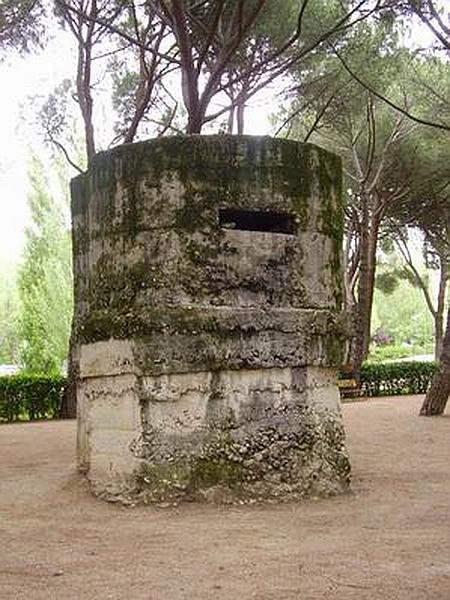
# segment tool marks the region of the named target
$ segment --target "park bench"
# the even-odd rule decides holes
[[[361,386],[360,381],[354,378],[346,378],[344,379],[338,379],[337,385],[342,399],[349,398],[355,398],[360,396],[361,392]]]

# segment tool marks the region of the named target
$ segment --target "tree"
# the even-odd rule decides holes
[[[45,21],[46,11],[41,1],[37,0],[3,0],[0,7],[0,48],[2,52],[8,51],[14,49],[23,52],[42,46],[45,40]]]
[[[432,251],[432,257],[438,257],[442,265],[440,297],[438,301],[440,305],[439,310],[443,312],[446,282],[450,253],[450,178],[448,170],[448,134],[444,133],[440,135],[427,129],[416,144],[416,149],[422,145],[427,152],[419,152],[420,160],[414,160],[414,149],[410,147],[408,152],[403,152],[403,160],[399,165],[397,176],[402,177],[404,164],[412,162],[414,166],[413,184],[409,196],[396,208],[395,217],[400,223],[416,227],[423,232],[428,249]],[[447,328],[442,341],[442,349],[438,369],[423,404],[420,414],[426,416],[439,415],[444,411],[450,389],[450,343],[449,318],[447,314]],[[443,73],[444,85],[446,80]]]
[[[206,0],[202,2],[191,0],[149,0],[145,5],[144,14],[151,17],[152,29],[157,22],[169,33],[173,42],[166,48],[151,42],[156,39],[152,33],[149,41],[142,34],[146,27],[125,26],[92,11],[92,1],[55,0],[59,9],[87,27],[97,26],[115,35],[128,45],[139,49],[140,60],[145,52],[152,54],[159,65],[166,60],[164,72],[178,70],[180,75],[180,89],[187,116],[186,133],[199,133],[203,125],[214,120],[239,106],[243,107],[248,99],[323,44],[372,14],[382,5],[381,0],[338,1],[282,0]],[[135,22],[142,22],[142,11],[137,11],[133,1],[118,3],[120,7],[129,9]],[[273,22],[275,14],[291,17],[282,20],[283,28],[275,28],[276,36],[268,34],[267,25]],[[231,102],[208,112],[214,98],[228,97]],[[139,71],[140,75],[154,77],[154,71],[147,68]],[[298,7],[296,16],[291,13],[296,3]],[[317,19],[318,7],[321,15],[324,19]]]
[[[450,86],[448,71],[445,64],[434,58],[417,56],[399,46],[395,29],[389,19],[376,23],[364,23],[352,30],[336,52],[336,44],[332,45],[333,56],[316,57],[306,71],[299,71],[296,91],[298,95],[294,109],[283,122],[283,127],[289,127],[289,134],[293,133],[293,123],[298,123],[294,135],[300,134],[305,141],[311,139],[334,150],[344,158],[345,188],[348,192],[344,256],[346,269],[346,286],[347,308],[356,315],[355,337],[351,347],[350,361],[356,374],[367,353],[370,337],[370,324],[378,241],[380,234],[392,234],[386,227],[386,219],[399,207],[409,203],[411,210],[441,186],[448,171],[445,134],[420,126],[382,100],[382,95],[375,95],[355,79],[345,66],[350,61],[363,79],[371,79],[383,94],[395,99],[398,105],[424,113],[443,113],[450,100],[448,93]],[[437,330],[442,308],[442,293],[436,316]],[[434,93],[429,93],[430,83]]]
[[[96,0],[54,0],[61,26],[68,28],[76,40],[77,48],[76,92],[73,96],[79,107],[83,123],[87,163],[91,160],[97,150],[94,117],[94,100],[93,73],[112,76],[113,90],[113,105],[119,117],[115,142],[132,143],[142,122],[150,109],[156,107],[157,94],[158,88],[167,72],[174,70],[170,53],[161,53],[161,47],[167,37],[167,26],[157,16],[155,8],[148,2],[143,8],[133,0],[122,1]],[[56,135],[48,135],[53,143],[57,140]],[[59,146],[67,157],[68,153],[57,141]]]
[[[35,372],[60,371],[67,356],[72,308],[71,246],[69,233],[63,217],[62,209],[49,191],[49,183],[44,174],[44,167],[36,157],[32,157],[29,177],[30,181],[29,206],[33,225],[26,230],[26,244],[23,262],[19,270],[18,283],[20,311],[19,316],[19,330],[21,338],[20,352],[22,365],[28,370]]]
[[[437,371],[432,381],[430,388],[427,393],[423,404],[421,408],[420,414],[426,416],[440,415],[444,412],[450,391],[450,306],[447,311],[447,318],[446,329],[442,344],[442,350]],[[450,249],[450,202],[448,197],[443,207],[439,212],[439,217],[444,223],[446,235],[444,240],[447,248],[447,256]]]
[[[442,351],[439,363],[439,366],[428,391],[419,414],[426,416],[439,415],[444,412],[450,392],[450,307],[447,312],[447,322],[445,334],[442,345]],[[436,3],[431,0],[408,0],[409,7],[433,33],[444,49],[450,51],[450,27],[446,24]],[[450,247],[450,211],[447,187],[447,197],[441,214],[444,218],[444,223],[446,231],[444,238],[444,242]]]
[[[355,331],[348,361],[356,375],[368,353],[378,240],[383,222],[389,207],[402,199],[408,192],[407,179],[401,181],[393,178],[397,167],[397,148],[404,139],[414,134],[414,128],[404,116],[398,115],[383,103],[358,85],[348,74],[333,54],[312,61],[307,71],[300,70],[298,76],[296,105],[300,107],[301,117],[296,116],[298,125],[293,135],[300,134],[305,141],[310,139],[335,151],[342,156],[347,194],[345,247],[344,252],[346,301],[347,309],[354,315]],[[374,25],[362,24],[353,30],[341,45],[343,53],[358,62],[361,71],[376,72],[378,86],[401,93],[397,82],[405,57],[396,47],[396,38],[389,21]],[[292,119],[284,120],[284,125],[289,124],[293,134]]]
[[[96,152],[95,136],[93,118],[94,102],[92,92],[92,68],[94,58],[93,54],[97,46],[102,44],[109,33],[108,26],[116,21],[122,10],[122,3],[92,0],[69,0],[65,2],[55,0],[56,14],[63,27],[67,26],[75,38],[77,45],[77,63],[75,81],[76,94],[75,98],[80,110],[84,127],[84,135],[87,163],[91,161]],[[82,16],[86,14],[86,19]]]
[[[429,52],[439,53],[441,51],[447,54],[450,50],[450,27],[445,23],[444,10],[444,5],[437,0],[388,0],[379,10],[391,10],[394,17],[400,17],[404,24],[408,25],[412,17],[416,17],[434,34],[435,42],[433,48],[422,48],[417,51],[423,54],[428,58],[434,55]],[[384,91],[379,89],[376,83],[369,74],[361,73],[357,66],[346,60],[335,47],[334,52],[341,62],[344,68],[350,76],[375,97],[383,101],[395,110],[404,115],[416,123],[445,131],[450,131],[450,120],[439,112],[430,114],[427,110],[424,114],[414,111],[410,106],[400,103]],[[433,87],[428,83],[422,82],[430,94],[435,95]],[[447,99],[446,113],[449,118],[449,104]]]
[[[200,133],[203,125],[238,107],[243,107],[248,99],[297,64],[331,38],[352,27],[355,23],[373,13],[379,5],[363,0],[356,2],[328,2],[328,9],[320,2],[315,3],[315,11],[311,9],[312,3],[307,0],[301,2],[292,26],[271,40],[263,34],[260,26],[262,22],[268,23],[275,10],[283,10],[282,5],[274,0],[220,0],[197,3],[191,0],[155,0],[153,4],[158,8],[160,16],[172,31],[179,48],[179,62],[183,102],[188,116],[187,133]],[[228,106],[207,113],[212,101],[219,94],[225,94],[229,99]],[[327,17],[321,21],[317,19],[317,8],[320,3],[321,15]]]
[[[417,347],[423,348],[429,345],[433,336],[433,325],[421,291],[410,274],[405,268],[397,251],[393,250],[392,254],[381,253],[377,263],[377,271],[372,319],[372,340],[377,346],[381,343],[394,344],[395,348],[403,347],[403,351],[407,353],[411,350],[415,353]]]
[[[162,50],[163,45],[167,43],[169,33],[165,23],[159,20],[155,8],[148,3],[145,11],[139,10],[134,1],[130,0],[126,5],[124,16],[120,24],[120,32],[126,32],[128,37],[136,42],[124,51],[112,54],[109,66],[113,81],[113,105],[118,115],[117,127],[117,139],[129,144],[134,140],[143,124],[147,122],[159,125],[157,136],[163,135],[171,126],[178,107],[177,101],[173,99],[164,84],[164,78],[178,68],[172,64],[171,54],[174,47]]]
[[[424,25],[431,31],[435,38],[439,49],[450,51],[450,28],[449,24],[445,22],[445,17],[444,6],[439,4],[439,0],[401,0],[397,4],[400,9],[407,13],[411,13],[417,16]]]
[[[449,278],[449,267],[450,263],[447,250],[440,252],[439,245],[435,248],[432,247],[429,241],[425,238],[424,247],[424,257],[428,267],[439,272],[439,280],[437,296],[435,302],[430,291],[428,282],[417,267],[410,251],[408,240],[408,232],[403,229],[398,229],[394,235],[396,245],[415,284],[421,291],[425,300],[426,305],[432,317],[434,325],[434,351],[435,359],[438,360],[442,350],[443,337],[444,333],[444,316],[446,289]]]
[[[19,360],[19,344],[18,323],[17,306],[18,302],[17,297],[17,290],[14,272],[6,265],[2,265],[0,276],[0,364],[4,363],[11,364],[18,364]]]
[[[435,329],[435,353],[438,358],[442,345],[445,305],[445,296],[450,264],[450,255],[446,240],[445,205],[450,183],[448,172],[448,134],[427,128],[420,128],[415,135],[403,140],[397,148],[396,171],[392,178],[399,182],[408,180],[408,194],[388,211],[389,222],[386,229],[395,241],[409,271],[422,291],[429,310],[433,318]],[[408,247],[408,230],[412,228],[421,230],[424,241],[423,253],[427,267],[439,272],[439,289],[435,303],[415,264]],[[435,60],[421,61],[415,70],[417,79],[421,79],[423,69],[428,73],[434,72],[435,78],[429,78],[437,95],[422,99],[422,89],[417,90],[418,102],[427,102],[434,105],[436,112],[450,97],[447,92],[450,87],[450,78],[447,70],[436,69]]]
[[[414,216],[425,232],[429,231],[436,239],[435,243],[441,245],[445,250],[447,258],[450,254],[450,200],[448,196],[450,183],[448,179],[443,194],[438,200],[426,198],[416,209]],[[445,333],[442,344],[442,349],[437,370],[420,411],[420,415],[427,416],[439,415],[444,412],[450,391],[450,306],[447,311],[447,320]]]
[[[442,351],[436,372],[433,378],[429,389],[420,410],[420,415],[425,416],[433,416],[440,415],[444,412],[450,393],[450,306],[447,311],[447,319],[445,335],[443,340]]]

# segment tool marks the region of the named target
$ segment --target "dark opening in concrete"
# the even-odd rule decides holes
[[[287,213],[271,211],[253,211],[237,209],[219,209],[219,224],[221,228],[248,231],[270,232],[280,234],[295,234],[297,229],[295,220],[293,216]]]

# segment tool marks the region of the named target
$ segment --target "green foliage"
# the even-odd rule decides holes
[[[383,252],[377,259],[377,270],[375,278],[375,287],[386,296],[393,294],[398,288],[402,282],[407,282],[411,286],[415,288],[419,287],[415,276],[401,258],[398,252],[394,249],[389,252]],[[415,268],[420,272],[421,278],[424,284],[429,287],[429,273],[421,268],[421,264],[417,264]],[[391,235],[395,237],[396,233],[395,228]],[[392,243],[394,243],[394,238],[392,237]]]
[[[20,374],[0,377],[0,421],[13,422],[11,421],[57,418],[64,393],[66,384],[65,378],[56,374]]]
[[[381,396],[413,394],[424,394],[427,390],[436,369],[436,363],[430,362],[399,362],[393,363],[375,364],[367,363],[362,366],[361,373],[361,396]]]
[[[24,260],[19,271],[18,283],[20,304],[19,329],[22,342],[20,350],[21,362],[28,371],[37,372],[45,372],[60,371],[67,355],[73,302],[72,295],[71,242],[64,220],[62,208],[49,191],[49,185],[44,175],[42,164],[34,157],[30,174],[31,192],[28,197],[33,225],[26,232],[26,244]]]
[[[113,85],[112,105],[118,116],[118,122],[116,125],[116,131],[121,134],[130,123],[133,114],[133,110],[139,82],[139,75],[135,72],[130,72],[128,63],[122,58],[112,57],[110,67]]]
[[[384,271],[376,274],[375,281],[375,287],[381,290],[383,293],[388,295],[393,293],[397,288],[399,284],[399,276],[397,272],[391,271]]]
[[[3,0],[0,4],[0,60],[2,57],[2,53],[11,49],[16,49],[23,52],[42,47],[46,40],[45,16],[46,14],[46,3],[42,1],[18,0]]]
[[[428,310],[421,290],[404,280],[400,280],[396,289],[388,294],[375,288],[372,327],[373,331],[381,327],[385,332],[394,338],[395,344],[399,345],[406,342],[414,346],[427,346],[433,341],[433,323],[431,315]]]
[[[2,266],[0,273],[0,364],[13,364],[18,362],[19,354],[18,320],[17,307],[18,302],[17,295],[17,291],[14,272],[6,266]]]
[[[35,112],[38,106],[37,121],[43,138],[47,143],[52,144],[70,165],[78,171],[88,168],[85,154],[84,141],[82,137],[79,117],[77,113],[76,98],[73,82],[66,77],[58,84],[48,96],[44,97],[39,94],[29,96],[29,102]],[[58,169],[59,165],[56,163],[51,166]],[[67,186],[67,174],[66,176],[65,186]]]

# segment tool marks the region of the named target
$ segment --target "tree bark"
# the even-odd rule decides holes
[[[376,262],[376,255],[380,221],[379,217],[375,214],[370,220],[368,205],[362,208],[361,225],[360,260],[358,286],[358,295],[355,314],[354,333],[350,347],[349,360],[354,376],[358,377],[363,361],[367,358],[370,341],[371,315],[373,302]]]
[[[90,11],[90,15],[93,20],[87,25],[87,29],[84,40],[82,36],[82,27],[80,26],[78,41],[78,57],[76,82],[77,94],[77,101],[79,105],[83,120],[84,126],[86,155],[89,164],[96,152],[95,137],[93,122],[93,99],[91,91],[91,78],[92,56],[93,37],[95,26],[95,20],[98,15],[97,5],[96,0],[92,0]]]
[[[233,133],[234,125],[234,114],[235,110],[234,107],[232,107],[229,112],[227,126],[227,132],[228,134],[232,134]]]
[[[243,135],[244,131],[244,118],[245,104],[239,104],[237,107],[237,134],[239,135]]]
[[[186,134],[200,134],[202,127],[203,123],[203,119],[201,115],[196,111],[191,111],[188,116],[188,122],[186,130]]]
[[[438,360],[442,352],[443,338],[443,324],[444,318],[445,296],[448,278],[448,270],[447,265],[441,256],[441,264],[439,284],[436,309],[434,316],[435,342],[434,352],[435,360]]]
[[[70,338],[69,347],[68,361],[67,382],[65,392],[62,401],[59,414],[59,418],[64,419],[74,419],[77,415],[77,405],[76,386],[78,375],[78,360],[75,346],[74,333],[74,329],[72,324],[72,330]]]
[[[364,359],[364,327],[365,316],[368,310],[367,303],[368,264],[369,232],[369,213],[366,199],[364,200],[361,213],[360,257],[357,300],[354,327],[354,335],[350,345],[350,362],[352,366],[352,371],[356,373],[360,372],[361,366]]]
[[[368,255],[367,262],[366,273],[365,292],[366,296],[364,304],[365,310],[363,317],[363,341],[362,345],[363,351],[363,360],[366,359],[369,351],[371,327],[371,320],[374,292],[376,261],[376,255],[378,242],[379,228],[380,224],[378,218],[373,218],[368,238],[368,247],[367,251]]]
[[[420,416],[431,416],[440,415],[444,412],[450,392],[450,306],[447,313],[447,320],[446,329],[443,341],[441,356],[437,370],[432,380],[431,385],[427,393],[420,411]]]
[[[436,361],[439,360],[441,353],[442,353],[443,337],[444,332],[443,327],[443,314],[436,314],[434,321],[434,331],[435,335],[434,352],[434,357]]]

